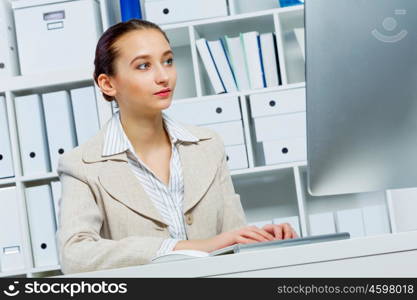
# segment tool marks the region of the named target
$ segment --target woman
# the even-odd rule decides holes
[[[65,274],[146,264],[154,257],[172,250],[191,249],[210,252],[237,243],[249,243],[295,237],[295,232],[288,224],[268,225],[261,229],[254,226],[247,226],[239,195],[235,193],[225,159],[224,145],[216,133],[208,129],[187,125],[182,125],[167,117],[162,111],[170,106],[176,82],[176,71],[171,48],[165,33],[155,24],[139,20],[116,24],[107,30],[99,40],[96,51],[94,79],[107,101],[117,101],[120,111],[90,140],[62,156],[59,162],[58,171],[62,185],[62,195],[60,225],[57,236],[62,270]]]

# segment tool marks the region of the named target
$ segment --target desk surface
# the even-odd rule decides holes
[[[322,243],[255,251],[214,257],[208,257],[123,268],[73,274],[66,275],[57,277],[417,277],[417,231],[406,232],[369,237],[327,242]]]

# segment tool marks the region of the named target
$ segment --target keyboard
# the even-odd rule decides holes
[[[237,244],[233,245],[220,249],[214,251],[210,253],[210,256],[215,256],[256,250],[273,249],[273,248],[284,247],[296,246],[308,244],[326,242],[347,239],[351,238],[349,232],[341,232],[343,233],[328,234],[311,236],[300,238],[289,239],[283,240],[277,240],[264,242],[260,242],[251,244]]]

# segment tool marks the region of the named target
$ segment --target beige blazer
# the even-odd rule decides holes
[[[165,239],[170,237],[166,224],[128,165],[126,153],[121,153],[105,157],[101,156],[105,134],[109,121],[96,135],[83,144],[64,154],[60,159],[58,165],[58,173],[62,186],[62,193],[57,240],[62,272],[65,274],[139,265],[149,263]],[[184,181],[184,201],[183,210],[186,222],[187,239],[204,239],[212,237],[220,233],[245,226],[246,222],[239,195],[235,193],[225,158],[224,146],[220,137],[213,131],[205,128],[188,125],[182,125],[201,140],[196,143],[183,143],[178,145]]]

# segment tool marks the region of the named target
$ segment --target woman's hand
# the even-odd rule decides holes
[[[252,243],[270,241],[274,239],[274,235],[263,229],[261,229],[256,226],[248,226],[232,231],[223,233],[224,241],[231,245],[236,244],[248,244]]]
[[[246,226],[239,229],[221,233],[211,238],[202,240],[187,240],[179,241],[173,250],[191,249],[210,252],[229,246],[236,244],[248,244],[275,240],[288,239],[298,237],[297,233],[294,231],[288,223],[278,225],[272,224],[265,225],[262,229],[255,226]]]
[[[278,224],[269,224],[265,225],[262,229],[274,236],[275,241],[276,240],[280,240],[287,239],[298,238],[298,236],[296,232],[291,226],[291,225],[287,223],[276,225]]]
[[[221,233],[211,238],[202,240],[187,240],[179,241],[176,245],[173,250],[177,250],[190,249],[199,250],[209,252],[223,248],[229,246],[240,243],[241,244],[245,244],[261,242],[270,241],[274,240],[274,236],[270,233],[263,229],[261,229],[256,226],[247,226],[239,229]]]

